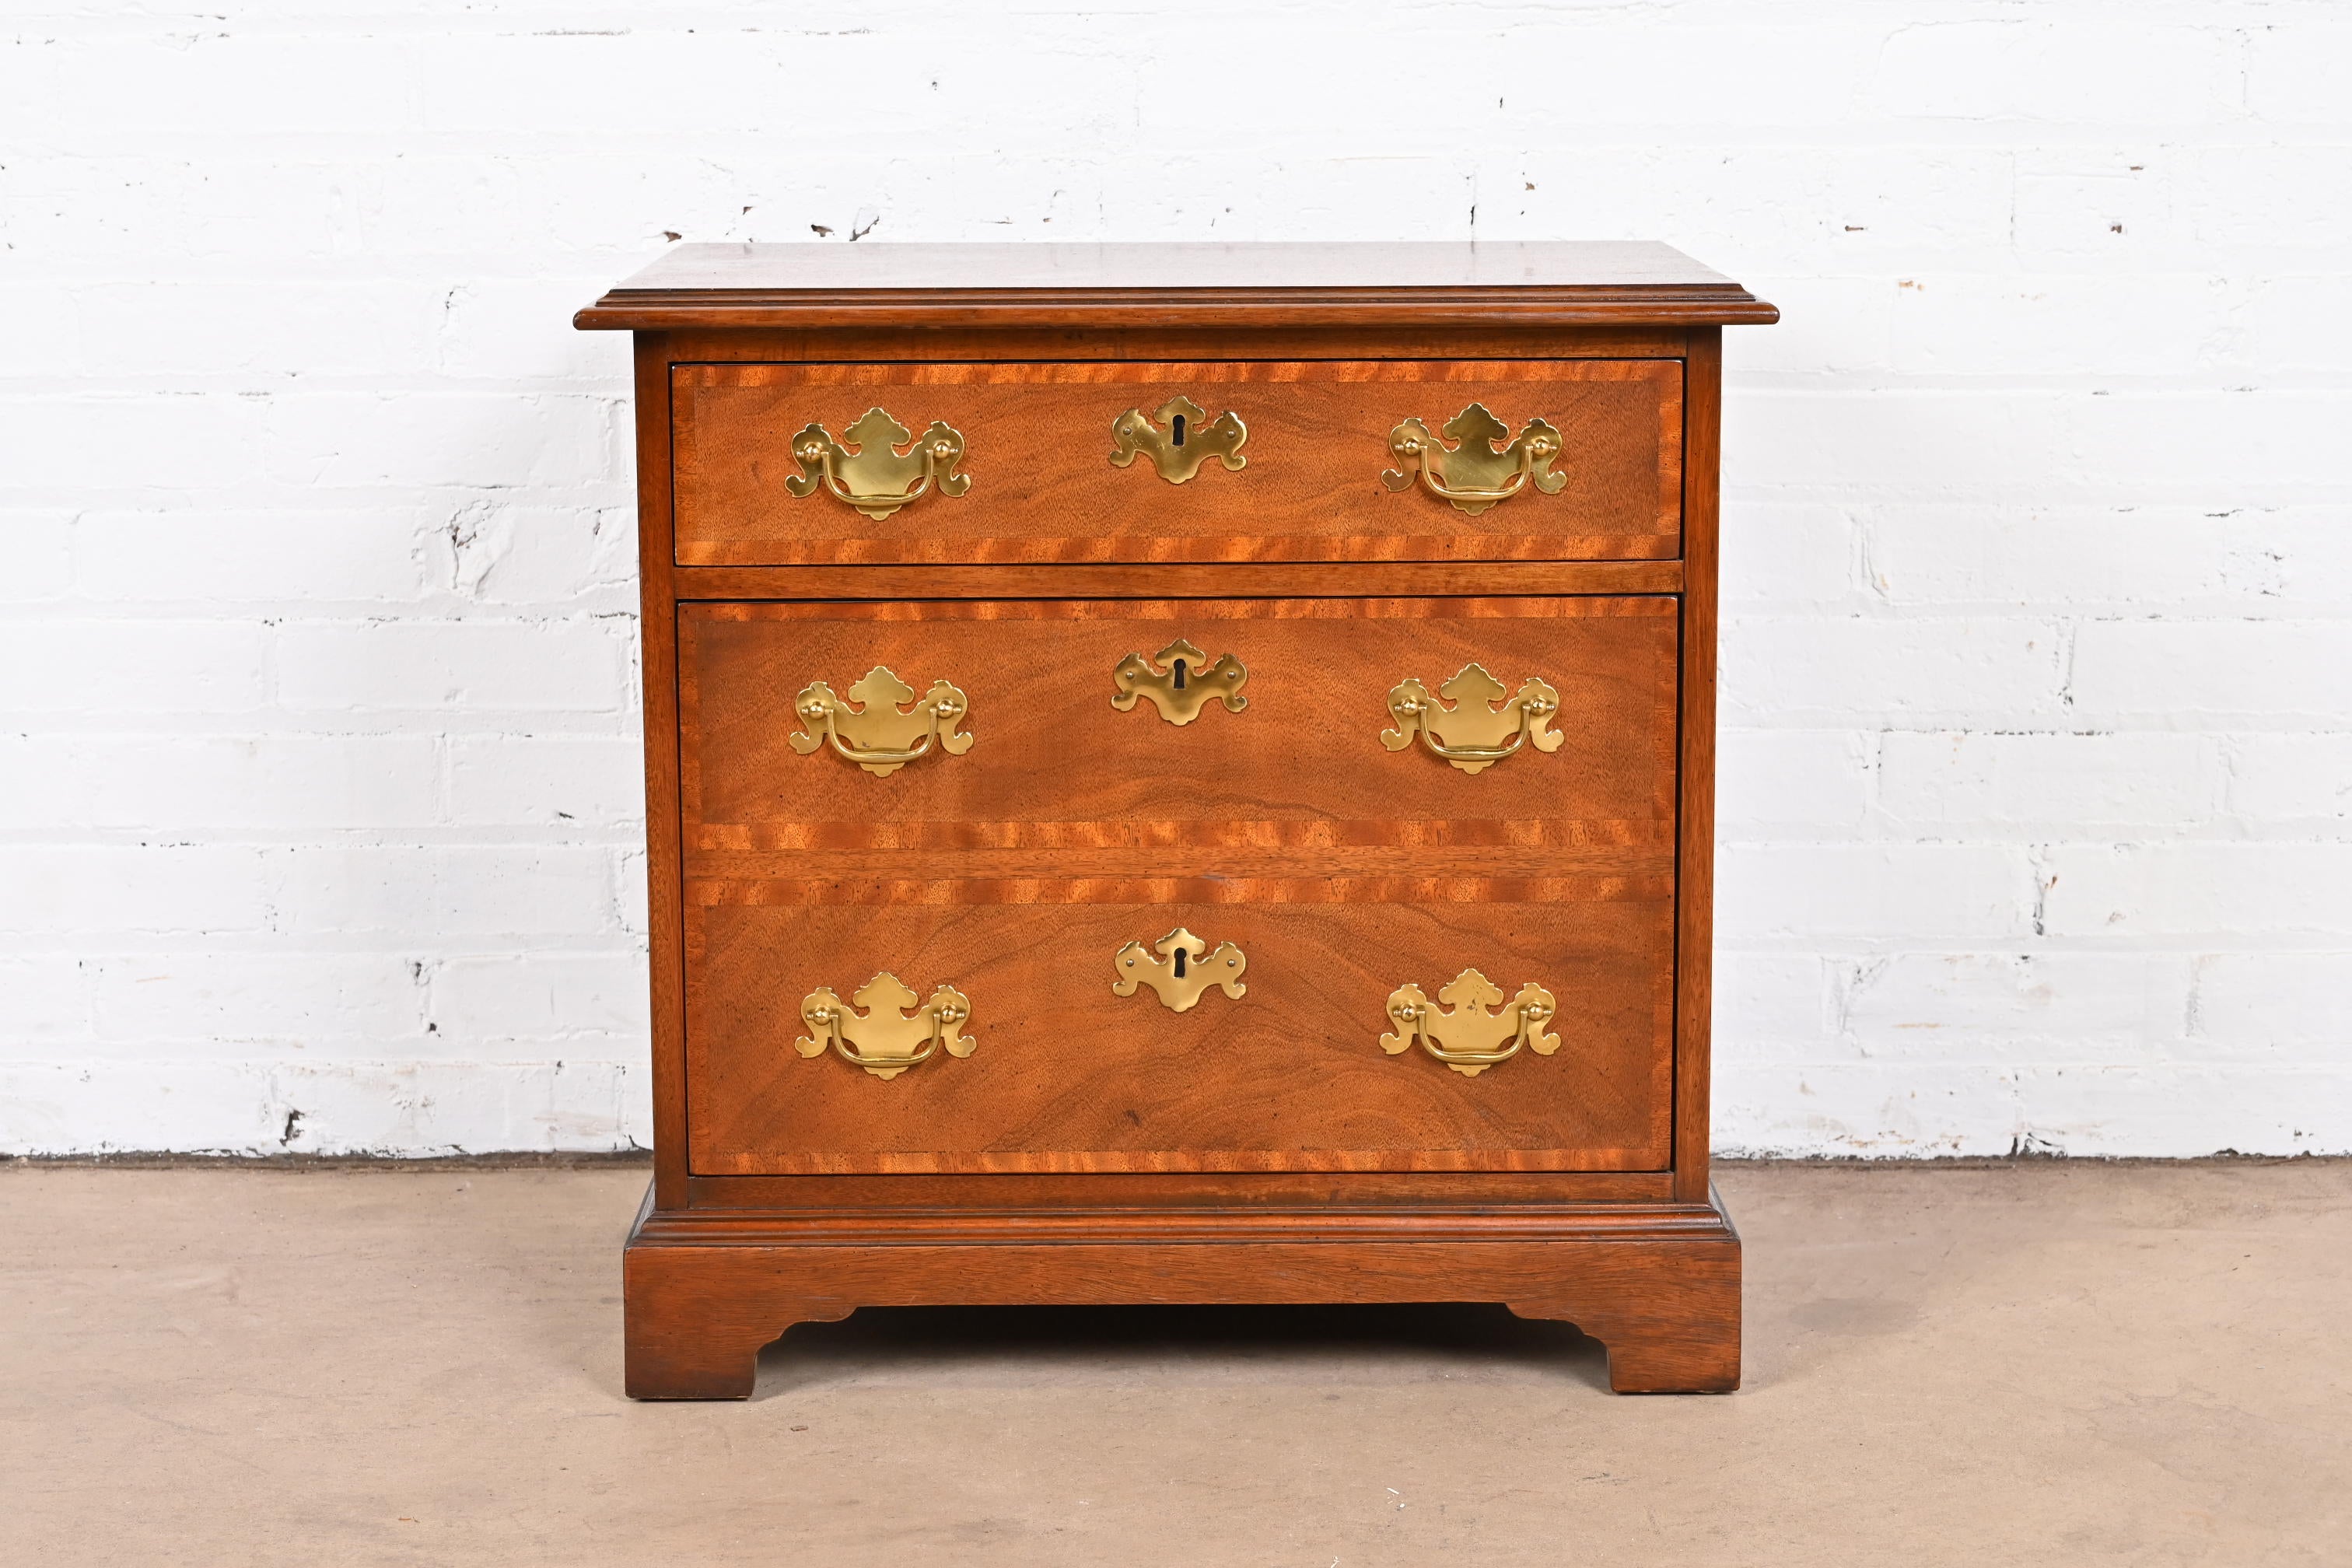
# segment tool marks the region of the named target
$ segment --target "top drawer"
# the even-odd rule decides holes
[[[1680,360],[1561,361],[1118,363],[680,363],[672,366],[676,561],[684,565],[829,563],[1249,562],[1665,559],[1679,552],[1684,381]]]

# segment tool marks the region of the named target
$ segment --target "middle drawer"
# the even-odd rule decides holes
[[[1677,616],[1666,595],[1545,598],[698,604],[679,616],[682,808],[688,878],[823,879],[1671,874],[1674,850]]]

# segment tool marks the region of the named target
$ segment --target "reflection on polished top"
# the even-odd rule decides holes
[[[1193,309],[1264,303],[1409,315],[1437,306],[1478,307],[1524,321],[1587,319],[1601,312],[1656,323],[1767,323],[1779,313],[1737,283],[1667,246],[1652,242],[1490,242],[1150,244],[956,244],[801,243],[679,245],[574,317],[582,328],[656,327],[677,321],[679,311],[726,307],[734,320],[764,306],[786,312],[867,302],[972,323],[971,310],[983,303],[992,322],[1025,306],[1080,306],[1105,319],[1132,310],[1162,321]]]

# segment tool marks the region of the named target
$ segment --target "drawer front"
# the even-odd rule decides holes
[[[1567,598],[720,604],[687,606],[679,625],[684,845],[704,874],[730,876],[1053,876],[1321,872],[1512,874],[1549,868],[1650,875],[1670,870],[1674,838],[1677,623],[1675,599],[1644,595]],[[878,668],[911,700],[947,681],[963,701],[952,738],[902,766],[855,762],[862,739],[921,741],[920,734],[877,737],[838,720],[839,748],[795,710],[817,682],[852,704],[852,688]],[[1404,735],[1391,702],[1408,680],[1465,715],[1484,707],[1498,731],[1528,682],[1540,681],[1556,706],[1538,733],[1499,762],[1454,765],[1430,747],[1481,738],[1433,726]],[[1188,691],[1238,669],[1237,711],[1214,696],[1180,725],[1139,688],[1171,686],[1180,642],[1199,649]],[[1444,688],[1475,664],[1511,695],[1445,697]]]
[[[1663,1168],[1671,1104],[1676,605],[1665,597],[1550,599],[692,605],[680,611],[679,648],[690,1142],[702,1174],[942,1171],[1628,1170]],[[844,1058],[804,1023],[803,1004],[827,987],[844,1003],[885,971],[928,1000],[943,984],[970,1002],[972,1055],[941,1053],[886,1080]],[[1446,1053],[1499,1048],[1493,1025],[1528,984],[1550,994],[1560,1046],[1463,1074],[1400,1033],[1398,1056],[1380,1045],[1399,988],[1416,985],[1439,1016],[1425,1037]],[[1151,984],[1116,997],[1122,952],[1170,982],[1175,952],[1154,945],[1183,927],[1212,973],[1226,942],[1241,953],[1243,995],[1213,988],[1175,1011]],[[1188,705],[1172,689],[1180,638],[1219,695]],[[872,712],[897,697],[873,731],[841,705],[815,722],[808,693],[817,682]],[[1415,680],[1434,709],[1408,734],[1397,693]],[[1504,989],[1484,1005],[1446,989],[1471,969]],[[880,1031],[906,1049],[919,1015],[894,1009]],[[946,681],[952,722],[934,727],[920,704]],[[1550,695],[1535,727],[1519,703],[1534,681]],[[1455,679],[1474,665],[1498,678],[1486,687]]]
[[[1209,887],[1134,880],[694,884],[687,910],[688,1089],[692,1167],[699,1174],[1021,1172],[1654,1170],[1668,1163],[1673,896],[1665,879],[1241,879]],[[1390,999],[1410,984],[1451,1014],[1463,1004],[1440,993],[1472,968],[1498,989],[1475,1022],[1435,1033],[1441,1049],[1498,1054],[1517,1037],[1509,1001],[1532,983],[1557,1001],[1549,1055],[1526,1047],[1469,1076],[1398,1034]],[[859,990],[885,972],[907,988],[891,1015],[917,1026],[868,1037],[856,1020],[844,1026],[844,1047],[863,1056],[927,1045],[919,1007],[945,985],[969,1004],[961,1058],[942,1050],[886,1079],[853,1063],[803,1020],[807,999],[824,990],[869,1018],[892,1003]],[[1178,927],[1198,935],[1213,973],[1224,953],[1241,954],[1240,997],[1212,984],[1177,1012],[1146,984],[1115,993],[1129,942],[1169,970],[1152,946]]]
[[[1683,375],[1679,360],[1123,363],[682,363],[672,366],[675,533],[679,563],[1547,560],[1672,558],[1679,551]],[[1177,398],[1191,400],[1184,445],[1174,442]],[[1438,454],[1426,461],[1399,456],[1399,440]],[[877,407],[888,419],[860,425]]]

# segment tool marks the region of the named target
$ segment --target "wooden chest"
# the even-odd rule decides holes
[[[1607,1345],[1618,1390],[1729,1390],[1738,1380],[1739,1244],[1706,1180],[1719,328],[1775,320],[1773,308],[1664,246],[682,247],[579,314],[578,325],[635,332],[656,1176],[625,1253],[629,1392],[643,1398],[745,1396],[759,1349],[792,1324],[872,1304],[1486,1300],[1575,1323]]]

